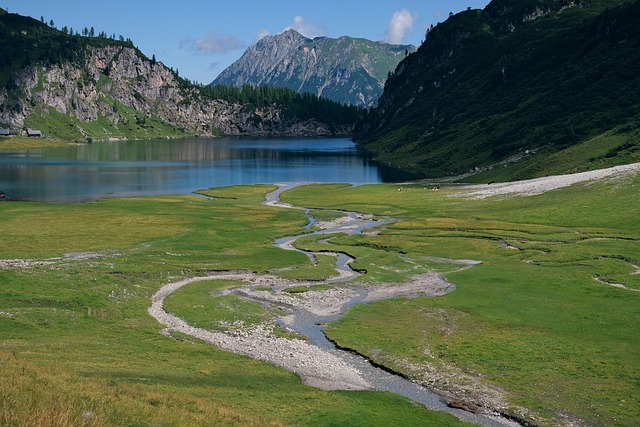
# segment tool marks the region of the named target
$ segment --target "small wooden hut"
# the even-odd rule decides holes
[[[27,129],[27,136],[31,138],[41,138],[42,136],[42,132],[39,130],[31,129]]]

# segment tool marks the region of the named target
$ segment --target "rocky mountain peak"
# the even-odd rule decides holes
[[[240,59],[225,70],[213,81],[212,85],[242,86],[247,84],[261,86],[280,86],[325,97],[341,103],[368,107],[375,104],[383,89],[388,73],[394,69],[406,53],[415,51],[415,47],[408,45],[393,45],[345,36],[335,39],[327,37],[308,38],[293,30],[288,30],[277,35],[265,37],[247,49]]]

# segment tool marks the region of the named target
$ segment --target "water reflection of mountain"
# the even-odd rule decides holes
[[[30,152],[0,154],[0,188],[10,200],[81,201],[112,196],[122,196],[177,193],[184,194],[202,188],[242,184],[289,182],[344,182],[358,184],[402,181],[412,178],[405,173],[380,165],[369,157],[348,139],[338,138],[294,139],[219,138],[215,139],[173,140],[102,143],[48,149]]]

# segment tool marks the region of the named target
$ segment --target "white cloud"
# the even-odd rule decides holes
[[[402,10],[394,12],[386,32],[385,39],[386,42],[392,44],[402,44],[406,32],[412,29],[414,24],[415,18],[407,9],[402,9]]]
[[[292,29],[298,32],[304,36],[309,38],[313,38],[325,35],[325,32],[318,26],[316,24],[305,21],[302,16],[295,16],[292,24],[286,27],[284,31]]]
[[[224,53],[245,47],[243,42],[232,35],[226,34],[221,35],[213,32],[207,32],[203,37],[192,39],[183,39],[180,43],[180,48],[191,50],[208,53]]]
[[[271,35],[269,30],[265,29],[263,29],[259,31],[256,36],[256,42],[267,36]]]

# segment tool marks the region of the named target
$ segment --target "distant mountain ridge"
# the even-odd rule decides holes
[[[640,0],[494,0],[483,10],[468,10],[455,15],[431,30],[417,52],[402,61],[389,79],[379,103],[356,128],[355,140],[381,160],[430,178],[474,173],[477,180],[506,180],[572,172],[640,161]]]
[[[411,45],[396,45],[345,36],[335,39],[326,37],[308,38],[293,30],[288,30],[280,34],[265,37],[247,49],[240,59],[226,69],[213,81],[212,85],[242,86],[247,85],[288,87],[300,93],[309,92],[341,103],[368,107],[375,104],[382,91],[388,75],[407,54],[415,51],[416,47]]]
[[[233,135],[262,136],[284,135],[289,136],[350,135],[357,111],[328,101],[302,97],[295,93],[241,91],[242,101],[236,93],[214,93],[210,87],[192,84],[154,58],[149,59],[130,42],[101,36],[81,36],[66,29],[58,30],[40,21],[0,9],[0,126],[15,129],[30,128],[42,130],[45,136],[70,141]],[[256,95],[275,98],[271,103],[260,102]]]

